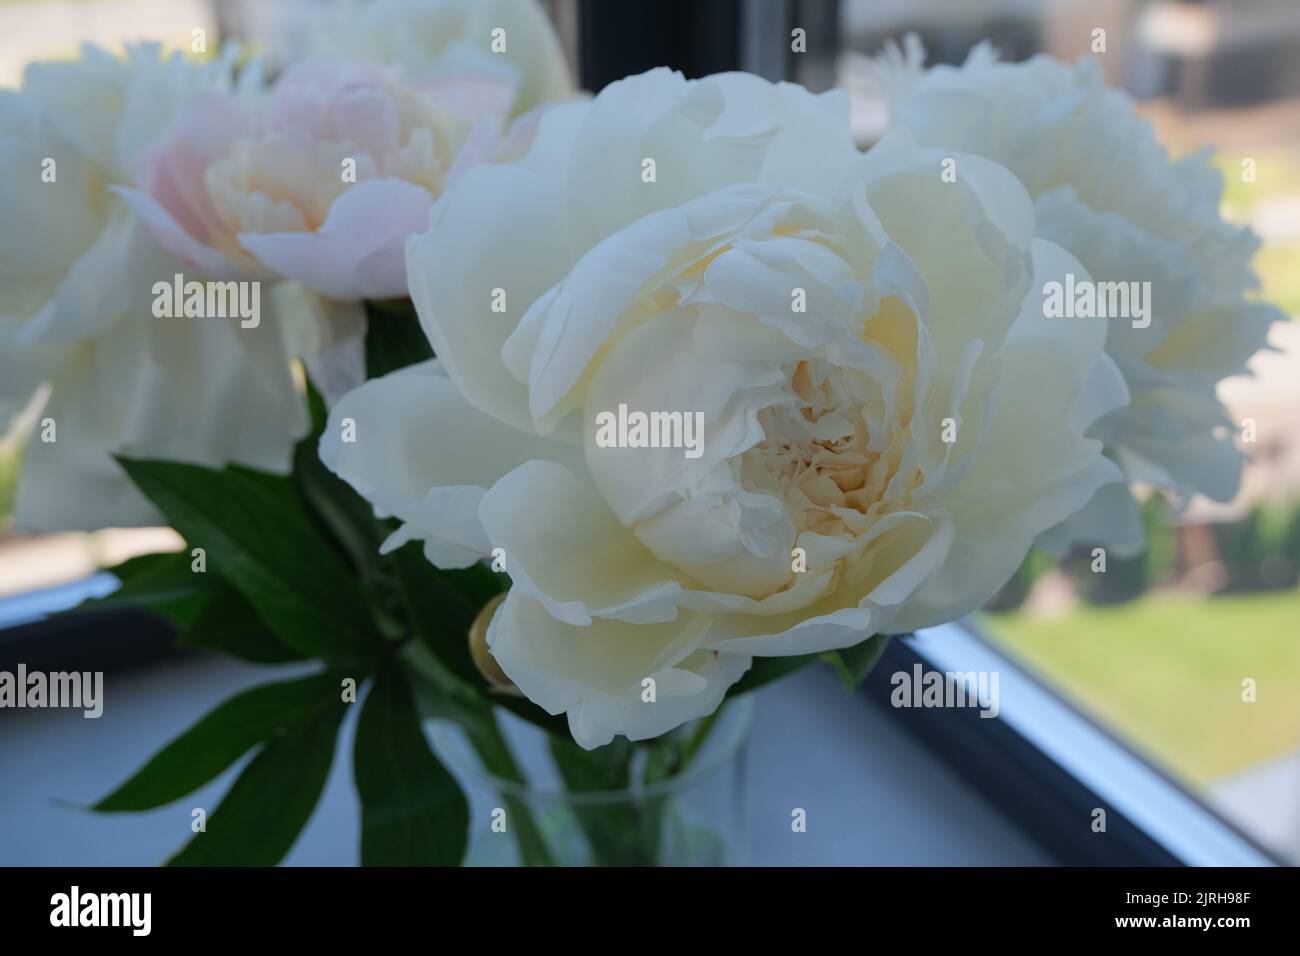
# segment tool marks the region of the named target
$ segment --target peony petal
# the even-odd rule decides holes
[[[112,459],[112,454],[190,462],[217,468],[233,463],[280,473],[288,472],[293,445],[307,430],[306,415],[290,374],[289,359],[273,315],[266,315],[256,328],[241,328],[235,320],[160,318],[121,316],[111,332],[79,346],[72,360],[52,377],[53,394],[44,414],[56,420],[58,441],[29,443],[20,480],[15,519],[20,526],[40,530],[78,530],[158,524],[161,518]]]
[[[950,355],[977,337],[995,348],[1015,319],[1018,306],[1028,289],[1032,267],[1030,247],[1034,233],[1034,211],[1026,191],[1007,170],[979,156],[901,147],[897,139],[886,139],[865,156],[866,198],[892,242],[901,248],[929,281],[933,322],[930,330],[936,351],[942,356]],[[955,163],[955,181],[945,181],[941,174],[948,159]]]
[[[834,196],[851,175],[860,155],[853,140],[848,92],[840,88],[814,94],[799,84],[783,82],[773,84],[750,73],[732,72],[713,75],[705,81],[721,89],[725,102],[724,110],[710,130],[710,138],[729,137],[741,140],[762,135],[770,136],[757,181],[779,185],[824,198]]]
[[[602,746],[619,733],[633,740],[654,738],[685,722],[714,712],[728,689],[750,666],[749,656],[699,650],[699,640],[708,626],[708,616],[690,615],[665,624],[636,624],[597,618],[586,628],[558,622],[536,599],[513,590],[493,617],[488,634],[489,649],[504,671],[528,698],[552,714],[567,713],[573,738],[586,749]],[[653,679],[656,693],[653,701],[642,700],[645,680]]]
[[[629,525],[653,515],[677,496],[699,487],[725,462],[763,440],[763,430],[756,417],[761,409],[786,400],[784,371],[756,357],[748,360],[707,348],[693,340],[697,324],[690,311],[661,316],[659,321],[634,329],[612,349],[593,378],[589,393],[584,432],[589,469],[618,517]],[[646,448],[607,448],[596,445],[602,412],[616,420],[624,404],[630,413],[676,415],[667,430],[676,447]]]
[[[1101,486],[1087,504],[1060,524],[1039,535],[1035,541],[1036,546],[1058,556],[1065,555],[1073,546],[1103,544],[1113,556],[1124,559],[1134,557],[1141,553],[1146,547],[1145,531],[1140,507],[1127,486],[1121,483],[1109,483]]]
[[[541,601],[555,619],[579,626],[591,625],[593,616],[637,623],[657,623],[675,619],[677,600],[682,591],[671,568],[656,559],[613,515],[590,486],[556,463],[537,460],[525,463],[497,481],[482,499],[478,513],[492,546],[504,549],[514,588]]]
[[[94,243],[105,227],[104,205],[99,178],[101,173],[91,158],[69,147],[58,127],[58,118],[30,98],[7,90],[0,93],[0,185],[0,220],[5,226],[0,232],[0,320],[27,318],[37,313],[53,296],[69,270]],[[57,183],[32,183],[33,169],[41,174],[46,157],[56,160]]]
[[[434,199],[424,187],[396,179],[377,179],[355,184],[335,200],[324,223],[315,233],[241,233],[238,240],[270,270],[336,300],[348,300],[404,297],[407,293],[404,247],[407,237],[425,227]]]
[[[485,490],[518,465],[536,457],[559,462],[582,472],[580,453],[569,446],[525,436],[469,405],[435,359],[371,380],[342,398],[333,409],[320,443],[320,460],[371,502],[378,516],[398,516],[406,524],[388,544],[389,549],[409,540],[424,540],[427,557],[441,567],[466,567],[486,555],[491,547],[476,514]]]
[[[725,189],[684,206],[650,214],[596,246],[574,265],[554,294],[539,300],[523,319],[516,334],[533,342],[529,370],[529,395],[532,418],[539,430],[546,432],[584,401],[579,384],[592,359],[616,334],[637,321],[627,313],[656,276],[667,282],[671,258],[693,248],[703,257],[712,243],[728,236],[788,196],[769,186],[743,185]],[[516,352],[516,343],[508,343],[507,352]],[[689,260],[676,263],[680,269],[690,265]]]
[[[171,267],[180,265],[164,255],[143,230],[139,222],[124,209],[117,205],[96,239],[72,265],[44,307],[14,333],[14,343],[17,348],[82,341],[104,334],[125,311],[147,316],[152,300],[150,292],[154,280],[172,279]],[[140,277],[133,283],[111,280],[120,276]]]
[[[164,523],[159,511],[139,492],[111,456],[116,437],[121,433],[133,396],[117,387],[104,387],[112,382],[133,381],[142,342],[130,335],[105,338],[100,345],[83,346],[53,381],[51,397],[42,412],[42,418],[53,418],[57,429],[55,442],[30,441],[24,453],[14,506],[14,526],[36,532],[94,530],[109,527],[140,527]],[[124,354],[126,346],[135,348],[137,356]]]
[[[221,281],[258,279],[264,276],[200,241],[185,231],[168,210],[150,196],[137,190],[124,187],[111,187],[111,191],[121,196],[150,231],[160,245],[205,276]]]
[[[348,3],[328,5],[305,19],[301,47],[309,56],[350,61],[369,60],[398,66],[416,79],[468,72],[502,74],[514,79],[518,90],[513,109],[521,113],[543,102],[563,99],[572,94],[573,85],[563,49],[541,5],[517,0],[446,0],[412,3],[407,0],[380,0],[362,5]],[[507,44],[505,51],[495,48],[498,28]]]
[[[502,361],[501,348],[530,304],[554,284],[568,268],[569,260],[564,244],[555,241],[556,224],[565,218],[554,189],[534,174],[517,167],[486,165],[471,169],[434,207],[426,231],[408,241],[406,262],[410,291],[424,328],[446,370],[468,400],[484,412],[526,431],[532,431],[526,387],[510,373]]]
[[[1104,334],[1097,321],[1045,317],[1041,297],[1031,292],[1026,298],[997,358],[1002,368],[1014,369],[1016,374],[1003,376],[992,414],[984,425],[984,440],[957,488],[943,501],[958,531],[949,560],[920,590],[893,625],[906,631],[942,623],[979,608],[1016,571],[1035,538],[1085,506],[1103,485],[1122,480],[1120,469],[1100,454],[1101,442],[1083,437],[1077,426],[1107,408],[1105,397],[1094,396],[1091,408],[1083,401],[1097,380],[1117,382],[1105,373]],[[1066,272],[1087,276],[1081,265],[1057,246],[1042,241],[1034,243],[1034,273],[1030,289],[1041,290],[1048,281],[1060,281]]]
[[[898,632],[893,621],[950,555],[956,528],[944,515],[933,518],[914,512],[897,512],[878,521],[863,541],[864,555],[851,566],[850,578],[824,600],[791,614],[772,616],[733,615],[716,618],[705,645],[722,652],[770,656],[787,656],[841,649],[858,643],[874,634]]]
[[[494,160],[501,144],[500,124],[491,118],[485,117],[473,125],[468,137],[457,152],[455,159],[446,174],[443,186],[444,190],[451,188],[468,170]],[[427,224],[427,214],[426,220],[417,231],[422,231]]]
[[[508,116],[515,97],[517,80],[507,72],[498,74],[442,71],[421,86],[439,106],[462,119],[476,122],[482,119],[499,122]]]

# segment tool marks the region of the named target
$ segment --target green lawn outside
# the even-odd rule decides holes
[[[1256,255],[1254,265],[1261,282],[1259,297],[1281,308],[1291,317],[1300,316],[1300,242],[1272,243],[1262,247]]]
[[[1241,158],[1235,154],[1217,153],[1214,161],[1224,178],[1223,203],[1229,218],[1237,222],[1246,222],[1258,206],[1270,200],[1300,196],[1300,157],[1291,152],[1275,151],[1253,157],[1256,161],[1255,182],[1242,182]],[[1280,306],[1291,316],[1300,315],[1300,240],[1266,242],[1257,254],[1254,265],[1261,282],[1259,297]]]
[[[1176,776],[1200,785],[1300,748],[1300,590],[1208,598],[1185,595],[1151,595],[1123,606],[1078,608],[1058,619],[1035,618],[1023,612],[984,616],[981,621],[992,637],[1111,729]],[[1243,678],[1254,678],[1258,700],[1250,705],[1241,700]]]
[[[0,533],[9,525],[13,509],[21,461],[21,450],[18,445],[0,441]]]

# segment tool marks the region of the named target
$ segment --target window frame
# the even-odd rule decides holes
[[[1061,864],[1076,866],[1273,866],[1288,865],[1187,789],[985,638],[971,620],[964,619],[893,641],[860,691],[880,709],[892,715],[928,749],[950,765]],[[973,708],[895,708],[889,704],[892,673],[910,672],[917,663],[926,671],[999,673],[998,716],[985,719]],[[1094,809],[1106,809],[1106,832],[1092,832]]]

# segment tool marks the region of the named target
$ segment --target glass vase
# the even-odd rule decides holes
[[[746,847],[745,766],[753,707],[748,695],[728,701],[716,715],[679,728],[672,739],[691,742],[689,763],[668,777],[614,789],[574,789],[565,786],[566,769],[571,780],[574,760],[591,761],[592,767],[608,765],[607,754],[579,752],[564,740],[567,767],[561,768],[542,731],[510,717],[504,727],[526,783],[488,773],[474,748],[455,724],[432,720],[429,734],[443,762],[460,781],[471,803],[471,834],[465,864],[481,866],[546,865],[573,866],[711,866],[744,864]],[[667,749],[653,741],[630,747],[623,741],[629,779],[646,779],[647,765]]]

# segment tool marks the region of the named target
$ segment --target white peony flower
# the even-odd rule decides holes
[[[462,74],[500,76],[512,90],[511,110],[516,116],[544,103],[571,98],[574,89],[562,48],[543,10],[535,0],[328,0],[325,4],[313,3],[302,11],[291,29],[301,33],[301,54],[308,58],[336,60],[364,60],[398,66],[417,81],[437,80]]]
[[[907,133],[920,145],[963,151],[992,159],[1014,172],[1036,203],[1037,233],[1072,252],[1097,282],[1149,282],[1149,315],[1138,321],[1110,319],[1106,347],[1127,381],[1132,401],[1103,418],[1091,429],[1130,480],[1227,502],[1237,493],[1243,458],[1233,442],[1239,424],[1230,421],[1215,392],[1222,378],[1244,372],[1246,360],[1264,345],[1269,325],[1283,315],[1272,306],[1246,298],[1258,284],[1249,264],[1259,242],[1249,229],[1230,226],[1220,217],[1221,177],[1202,152],[1172,160],[1126,94],[1106,87],[1096,62],[1086,58],[1073,67],[1041,55],[1019,64],[1000,63],[989,45],[978,46],[961,68],[942,66],[923,71],[924,52],[915,37],[907,38],[905,53],[892,46],[881,61],[895,131]],[[1085,510],[1042,540],[1056,551],[1076,541],[1105,544],[1131,554],[1144,546],[1140,517],[1133,499],[1118,486],[1107,486]]]
[[[491,622],[488,641],[499,666],[527,696],[553,714],[566,712],[576,741],[590,749],[619,735],[646,739],[713,710],[755,657],[795,655],[849,647],[876,633],[902,632],[949,620],[979,607],[1016,570],[1034,537],[1075,511],[1119,472],[1082,432],[1124,397],[1123,381],[1103,353],[1104,322],[1048,322],[1030,289],[1082,265],[1052,243],[1034,239],[1033,205],[1013,176],[989,160],[963,156],[960,182],[941,182],[939,152],[886,144],[864,157],[851,144],[845,97],[733,73],[694,82],[660,69],[610,86],[591,102],[563,105],[544,116],[533,149],[519,162],[473,169],[436,204],[428,231],[408,242],[410,290],[438,360],[369,382],[342,400],[321,443],[322,460],[402,526],[386,548],[419,538],[434,564],[461,567],[501,548],[514,586]],[[673,447],[606,447],[615,415],[677,412],[702,440]],[[341,440],[343,418],[355,421],[355,442]]]
[[[77,61],[31,66],[21,91],[0,92],[0,331],[0,410],[6,423],[44,381],[52,388],[40,419],[54,422],[27,442],[14,519],[20,527],[55,530],[158,523],[159,516],[110,457],[112,453],[170,458],[212,465],[235,462],[283,472],[288,467],[292,443],[307,427],[283,343],[273,318],[244,329],[236,319],[154,318],[155,282],[169,282],[186,267],[152,243],[112,187],[134,184],[150,148],[201,94],[231,88],[229,57],[200,66],[145,45],[120,58],[88,46]]]

